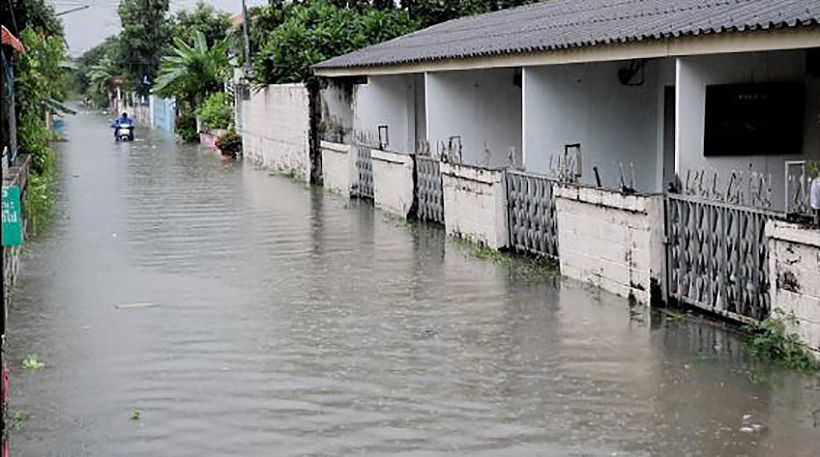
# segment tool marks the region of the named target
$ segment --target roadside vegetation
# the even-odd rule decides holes
[[[54,152],[49,143],[57,138],[48,127],[47,118],[59,110],[59,105],[67,96],[70,65],[67,55],[62,27],[52,7],[43,0],[23,0],[5,3],[3,10],[3,25],[19,37],[24,47],[24,52],[13,53],[15,84],[15,109],[17,120],[17,140],[20,154],[27,154],[30,158],[30,173],[24,204],[31,234],[35,234],[45,226],[53,203],[53,174]]]
[[[788,314],[780,308],[775,308],[769,317],[759,324],[744,327],[750,334],[749,343],[753,351],[757,355],[771,360],[788,368],[799,371],[815,371],[820,370],[820,363],[801,341],[798,335],[788,330],[800,324],[793,314]]]

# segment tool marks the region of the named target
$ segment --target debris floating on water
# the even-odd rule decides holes
[[[141,302],[139,303],[115,304],[115,308],[120,309],[127,309],[142,308],[155,307],[160,305],[154,302]]]

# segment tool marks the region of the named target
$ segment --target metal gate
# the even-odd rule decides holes
[[[353,186],[352,195],[359,198],[369,199],[373,199],[374,195],[373,190],[372,160],[371,155],[371,149],[366,145],[359,143],[354,143],[354,149],[356,153],[355,162],[355,166],[357,179]]]
[[[515,250],[552,257],[558,257],[558,241],[557,222],[554,197],[553,193],[555,181],[547,177],[517,171],[507,170],[506,179],[510,244]]]
[[[431,157],[415,154],[416,164],[416,187],[417,215],[420,220],[437,222],[443,224],[444,220],[443,193],[443,186],[440,168],[440,161]]]
[[[777,213],[680,195],[667,195],[666,202],[667,267],[669,278],[669,294],[671,298],[742,322],[756,322],[766,318],[771,308],[769,292],[770,282],[768,275],[768,247],[765,227],[767,220],[773,218]]]

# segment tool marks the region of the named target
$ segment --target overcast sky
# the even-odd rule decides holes
[[[90,8],[61,16],[65,29],[70,54],[75,57],[102,41],[105,37],[117,33],[120,28],[117,7],[119,0],[46,0],[53,5],[58,13],[87,3]],[[205,3],[211,4],[216,8],[234,14],[241,11],[241,0],[205,0]],[[182,9],[192,9],[198,0],[171,0],[171,11],[176,11]],[[266,3],[266,0],[246,0],[249,7]]]

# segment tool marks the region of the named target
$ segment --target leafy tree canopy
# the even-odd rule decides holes
[[[256,83],[261,84],[309,81],[312,77],[310,66],[326,59],[411,32],[418,28],[417,21],[412,20],[406,11],[398,9],[379,9],[369,8],[359,11],[349,8],[340,8],[330,3],[319,0],[311,0],[290,7],[283,22],[270,33],[263,45],[253,57],[254,78]]]
[[[0,22],[19,38],[22,31],[27,28],[32,28],[39,33],[50,36],[63,36],[63,28],[62,24],[55,14],[54,8],[43,0],[4,0],[0,5]]]
[[[120,42],[124,67],[127,78],[141,95],[146,95],[149,91],[161,59],[171,36],[171,24],[168,18],[169,0],[120,0],[118,11],[122,28],[120,35]]]
[[[207,42],[209,46],[224,39],[231,26],[231,15],[225,12],[217,10],[212,6],[200,0],[192,11],[183,10],[176,13],[172,18],[173,36],[182,38],[189,44],[193,44],[193,39],[192,30],[200,30],[205,34]]]
[[[98,101],[103,102],[107,100],[107,94],[100,94],[97,92],[100,88],[98,84],[92,84],[90,73],[93,67],[98,66],[105,61],[103,66],[107,68],[110,73],[117,75],[122,73],[122,63],[120,59],[120,54],[119,37],[115,35],[108,37],[101,43],[88,50],[81,56],[75,60],[76,66],[73,83],[75,91],[81,94],[87,94]]]
[[[279,82],[292,82],[307,81],[312,77],[310,66],[326,59],[394,38],[437,23],[468,15],[478,14],[535,2],[538,0],[403,0],[397,3],[393,0],[295,0],[291,2],[274,1],[270,5],[252,9],[249,13],[250,19],[250,44],[255,83],[262,85]],[[237,48],[241,49],[241,42],[235,41]],[[241,39],[240,30],[234,40]]]

